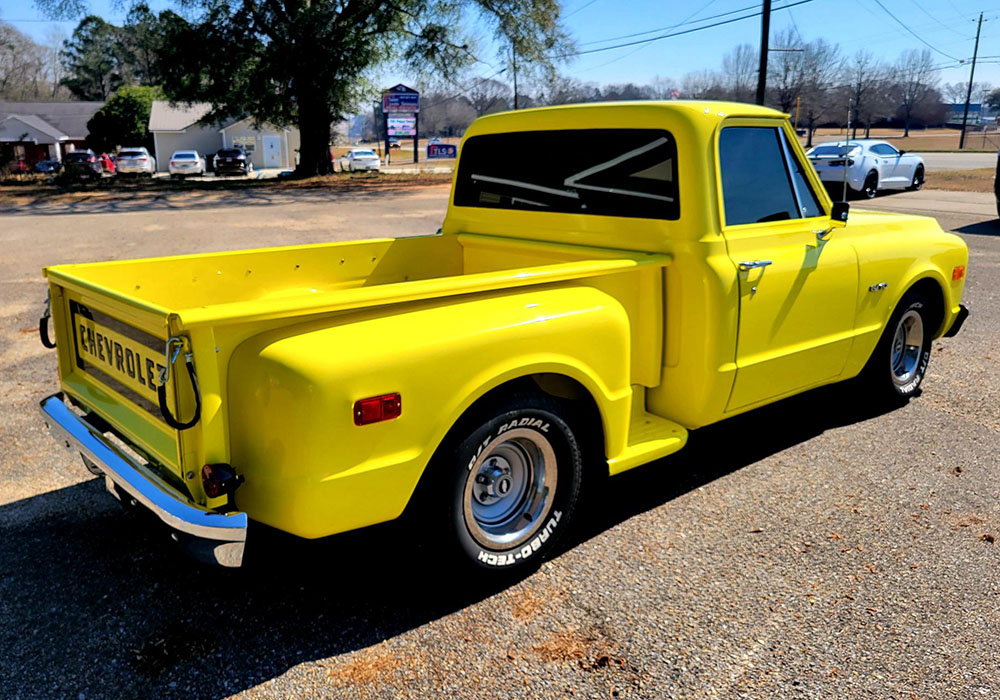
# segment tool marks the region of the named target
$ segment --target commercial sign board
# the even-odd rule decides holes
[[[427,159],[452,159],[457,158],[457,146],[450,144],[429,144],[427,147]]]
[[[387,113],[394,112],[403,112],[414,113],[419,112],[419,93],[411,88],[401,84],[399,84],[383,92],[383,111]]]
[[[387,126],[387,132],[389,136],[416,136],[416,116],[386,116]]]

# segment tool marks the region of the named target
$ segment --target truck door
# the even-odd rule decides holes
[[[852,342],[858,274],[857,257],[842,228],[830,229],[830,217],[786,131],[772,120],[753,120],[727,126],[720,131],[718,161],[721,176],[723,232],[739,284],[739,314],[735,380],[727,410],[733,410],[788,394],[841,374]]]

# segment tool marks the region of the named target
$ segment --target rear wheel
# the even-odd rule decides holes
[[[862,189],[861,194],[868,199],[874,198],[876,196],[878,189],[878,176],[875,171],[871,171],[866,177]]]
[[[925,176],[923,166],[918,166],[915,171],[911,184],[906,188],[910,191],[916,191],[921,189],[924,183]]]
[[[479,418],[468,423],[457,437],[457,446],[446,451],[435,466],[436,484],[429,495],[433,504],[430,512],[438,514],[440,536],[457,555],[460,564],[483,573],[518,572],[530,570],[550,553],[559,536],[567,529],[578,500],[583,468],[579,444],[562,405],[545,395],[514,397],[479,414]]]
[[[919,291],[906,294],[894,312],[859,379],[874,400],[897,404],[904,403],[917,393],[925,376],[930,359],[932,327],[928,301]]]

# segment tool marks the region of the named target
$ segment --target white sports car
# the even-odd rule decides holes
[[[835,186],[844,182],[845,160],[847,171],[847,182],[852,192],[870,198],[874,197],[879,189],[920,189],[925,179],[925,166],[921,156],[897,149],[886,141],[870,139],[859,139],[819,144],[806,152],[821,180],[829,185],[836,196],[841,192]]]

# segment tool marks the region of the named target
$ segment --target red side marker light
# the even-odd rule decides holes
[[[953,281],[956,281],[964,279],[966,270],[965,266],[957,266],[953,268],[953,273],[952,277]]]
[[[354,423],[359,426],[398,418],[401,414],[401,397],[399,393],[393,393],[359,400],[354,405]]]

